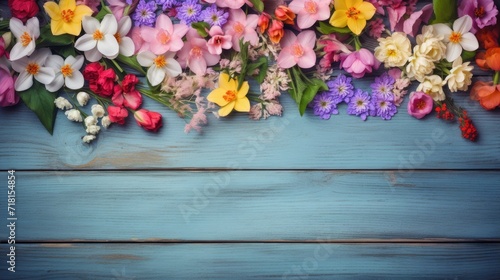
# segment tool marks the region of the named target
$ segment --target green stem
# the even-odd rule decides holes
[[[359,51],[360,50],[362,46],[358,36],[355,36],[354,39],[355,47],[356,51]]]
[[[124,71],[120,65],[113,59],[109,60],[112,62],[119,71],[119,72],[123,73]]]
[[[493,85],[496,85],[500,83],[500,71],[496,71],[493,77]]]

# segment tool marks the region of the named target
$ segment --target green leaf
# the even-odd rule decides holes
[[[74,42],[75,36],[69,34],[57,35],[58,36],[53,35],[49,25],[46,25],[41,28],[40,32],[40,36],[37,41],[36,44],[37,48],[46,47],[63,46],[72,45]]]
[[[10,31],[9,27],[10,21],[11,20],[5,19],[0,21],[0,30],[2,31],[6,31],[4,32]]]
[[[52,135],[55,122],[56,115],[57,109],[53,101],[57,98],[57,93],[48,92],[43,85],[35,80],[33,86],[29,89],[25,91],[18,93],[25,104],[29,108],[36,114],[41,122],[50,134]]]
[[[120,54],[117,56],[116,61],[120,62],[128,66],[137,71],[144,76],[147,74],[143,67],[138,63],[137,58],[134,54],[134,56],[126,57]]]
[[[476,54],[476,52],[474,51],[469,51],[463,50],[462,54],[461,55],[462,58],[464,62],[466,61],[470,61],[474,59]]]
[[[208,23],[204,22],[194,22],[196,23],[192,23],[191,26],[193,28],[197,31],[200,36],[205,38],[206,37],[209,35],[207,31],[208,30],[210,29],[210,25]]]
[[[263,82],[267,72],[268,65],[268,61],[267,57],[263,56],[262,56],[255,62],[249,64],[247,68],[247,73],[253,73],[255,69],[259,69],[259,73],[255,78],[257,82],[261,83]]]
[[[65,47],[51,48],[53,51],[54,52],[58,54],[64,58],[65,58],[71,55],[71,56],[75,57],[76,56],[76,52],[74,47],[72,46],[63,46]]]
[[[319,22],[319,27],[317,27],[317,29],[319,32],[323,34],[340,33],[344,34],[351,33],[351,30],[347,27],[341,28],[335,27],[325,22]]]
[[[431,21],[432,24],[439,23],[452,23],[458,17],[457,14],[457,4],[456,0],[433,0],[433,6],[435,19]]]
[[[301,116],[304,114],[308,104],[312,101],[318,92],[319,91],[328,90],[327,86],[323,81],[319,79],[314,78],[309,81],[313,82],[309,84],[307,88],[304,92],[302,96],[301,101],[299,105],[299,112]]]
[[[289,93],[292,98],[293,99],[294,99],[298,106],[299,105],[300,105],[302,98],[302,96],[307,87],[306,83],[302,80],[302,73],[300,69],[296,66],[295,65],[292,69],[291,67],[291,72],[292,73],[288,72],[291,80],[291,89],[289,89]]]
[[[105,6],[103,1],[101,1],[101,7],[102,7],[98,14],[95,17],[99,22],[100,20],[101,22],[105,15],[110,14],[112,13],[106,5]]]
[[[242,38],[239,42],[240,46],[240,54],[242,63],[241,68],[242,69],[240,74],[238,77],[238,90],[240,89],[243,84],[244,81],[247,74],[248,56],[248,52],[249,42],[247,42],[243,43],[243,39]]]
[[[253,4],[253,8],[259,12],[260,13],[262,13],[264,10],[264,4],[262,0],[251,0],[249,1]]]

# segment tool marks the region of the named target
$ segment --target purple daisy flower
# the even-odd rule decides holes
[[[378,116],[382,118],[384,120],[389,120],[397,113],[397,109],[396,105],[392,102],[393,98],[392,100],[385,99],[380,96],[375,95],[373,96],[372,97],[372,110],[371,115],[374,116]]]
[[[373,95],[376,95],[388,100],[394,100],[394,97],[392,92],[394,85],[395,81],[393,77],[392,77],[386,73],[384,73],[379,77],[375,78],[375,82],[371,84],[372,92]]]
[[[348,111],[347,109],[348,114],[353,115],[360,116],[363,121],[367,119],[367,117],[374,108],[372,103],[370,101],[370,95],[366,92],[360,89],[356,89],[353,96],[348,104]]]
[[[179,1],[177,0],[156,0],[157,5],[161,6],[163,11],[174,8],[175,7],[180,5]]]
[[[352,84],[352,79],[345,76],[345,75],[342,74],[332,81],[329,81],[327,84],[329,88],[329,92],[333,94],[334,99],[334,101],[337,105],[343,101],[347,103],[349,103],[349,102],[352,97],[354,93],[354,88]]]
[[[202,20],[210,24],[211,28],[213,26],[218,26],[222,27],[227,21],[229,15],[226,11],[222,9],[218,9],[216,5],[214,4],[213,4],[201,12],[200,17]]]
[[[182,3],[180,7],[177,8],[177,18],[182,22],[188,25],[192,24],[190,23],[201,21],[200,16],[202,8],[202,5],[199,4],[197,0],[187,0]]]
[[[134,13],[132,17],[135,26],[148,26],[153,27],[154,24],[156,20],[156,5],[155,1],[147,2],[144,0],[140,0]]]
[[[331,114],[338,114],[338,110],[335,103],[332,95],[328,92],[324,92],[316,95],[312,102],[313,106],[314,114],[318,116],[322,119],[330,119]]]

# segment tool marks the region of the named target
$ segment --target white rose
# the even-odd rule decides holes
[[[65,114],[69,120],[77,122],[83,122],[81,114],[77,109],[70,109],[65,112]]]
[[[100,118],[104,116],[105,112],[104,108],[100,105],[99,104],[96,104],[92,105],[91,111],[94,117]]]
[[[77,93],[77,99],[78,103],[82,106],[85,106],[88,102],[90,99],[90,95],[86,92],[82,92],[84,91]]]
[[[406,67],[407,77],[413,80],[417,80],[422,83],[426,75],[431,74],[435,67],[434,63],[426,56],[419,52],[418,46],[415,46],[414,50],[414,54],[408,60],[409,63]]]
[[[89,134],[95,135],[99,133],[100,129],[100,127],[96,125],[89,125],[91,126],[87,126],[86,132]]]
[[[73,108],[72,104],[66,99],[62,97],[59,97],[54,100],[54,102],[56,107],[61,110],[65,110]]]
[[[386,38],[378,38],[379,46],[375,48],[374,55],[379,61],[383,62],[386,68],[393,67],[397,67],[404,66],[411,54],[411,43],[404,32],[394,32],[392,35]]]
[[[86,135],[82,138],[83,142],[88,143],[89,143],[97,138],[96,137],[95,135]]]
[[[468,87],[472,82],[472,71],[474,67],[469,65],[470,62],[462,63],[462,58],[460,57],[453,62],[452,68],[449,75],[445,78],[444,82],[447,83],[449,88],[451,92],[455,92],[459,90],[462,91],[467,91]]]
[[[97,119],[93,116],[87,116],[84,121],[86,126],[88,127],[89,126],[96,125],[97,123]]]
[[[446,46],[443,42],[443,35],[437,35],[434,31],[433,26],[424,26],[422,29],[422,34],[417,35],[416,40],[419,52],[424,55],[428,57],[431,61],[435,62],[440,60],[444,58],[446,54]]]
[[[109,116],[104,116],[101,120],[101,124],[104,128],[108,128],[111,123],[110,118],[109,120]]]
[[[424,79],[417,88],[416,91],[420,91],[425,93],[433,98],[434,101],[441,101],[445,99],[445,95],[443,89],[444,82],[443,81],[440,76],[436,75],[431,75],[433,76],[428,76],[424,78]]]

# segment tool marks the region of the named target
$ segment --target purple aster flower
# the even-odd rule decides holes
[[[334,99],[330,92],[324,92],[316,95],[312,102],[313,106],[314,114],[318,116],[322,119],[330,119],[331,114],[338,114],[338,110],[334,101]]]
[[[147,2],[144,0],[140,0],[134,13],[132,17],[135,26],[148,26],[153,27],[156,20],[156,3],[153,1]]]
[[[185,0],[181,5],[181,6],[177,8],[177,18],[182,22],[188,25],[192,24],[190,23],[201,21],[200,16],[202,8],[202,5],[199,4],[197,0]]]
[[[377,95],[382,97],[383,99],[394,100],[394,96],[392,92],[394,85],[395,81],[393,77],[392,77],[386,73],[385,73],[378,77],[376,78],[374,83],[371,84],[372,92],[373,95]]]
[[[472,33],[476,33],[478,29],[481,29],[487,26],[495,25],[497,21],[498,10],[493,0],[465,0],[460,2],[458,9],[458,16],[461,17],[465,15],[469,15],[473,20],[473,25],[471,31]]]
[[[390,100],[386,99],[379,95],[373,95],[372,98],[372,102],[371,115],[374,116],[378,116],[385,120],[389,120],[397,113],[397,109],[396,105],[392,102],[393,98]]]
[[[156,0],[157,5],[161,6],[163,11],[165,11],[169,9],[171,9],[175,7],[180,5],[179,1],[177,0]]]
[[[226,11],[222,9],[218,9],[216,5],[214,4],[213,4],[201,12],[200,17],[202,20],[210,24],[211,28],[213,26],[218,26],[222,27],[227,21],[229,15]]]
[[[363,121],[367,119],[367,117],[371,112],[374,108],[372,103],[370,101],[370,95],[366,92],[360,89],[356,89],[353,96],[348,104],[348,114],[353,115],[360,116]]]
[[[335,80],[331,81],[330,80],[327,84],[329,88],[329,92],[331,92],[334,98],[334,102],[337,104],[341,103],[343,101],[347,103],[349,103],[349,102],[352,97],[354,93],[354,88],[352,84],[352,79],[345,76],[346,75],[340,74]]]

